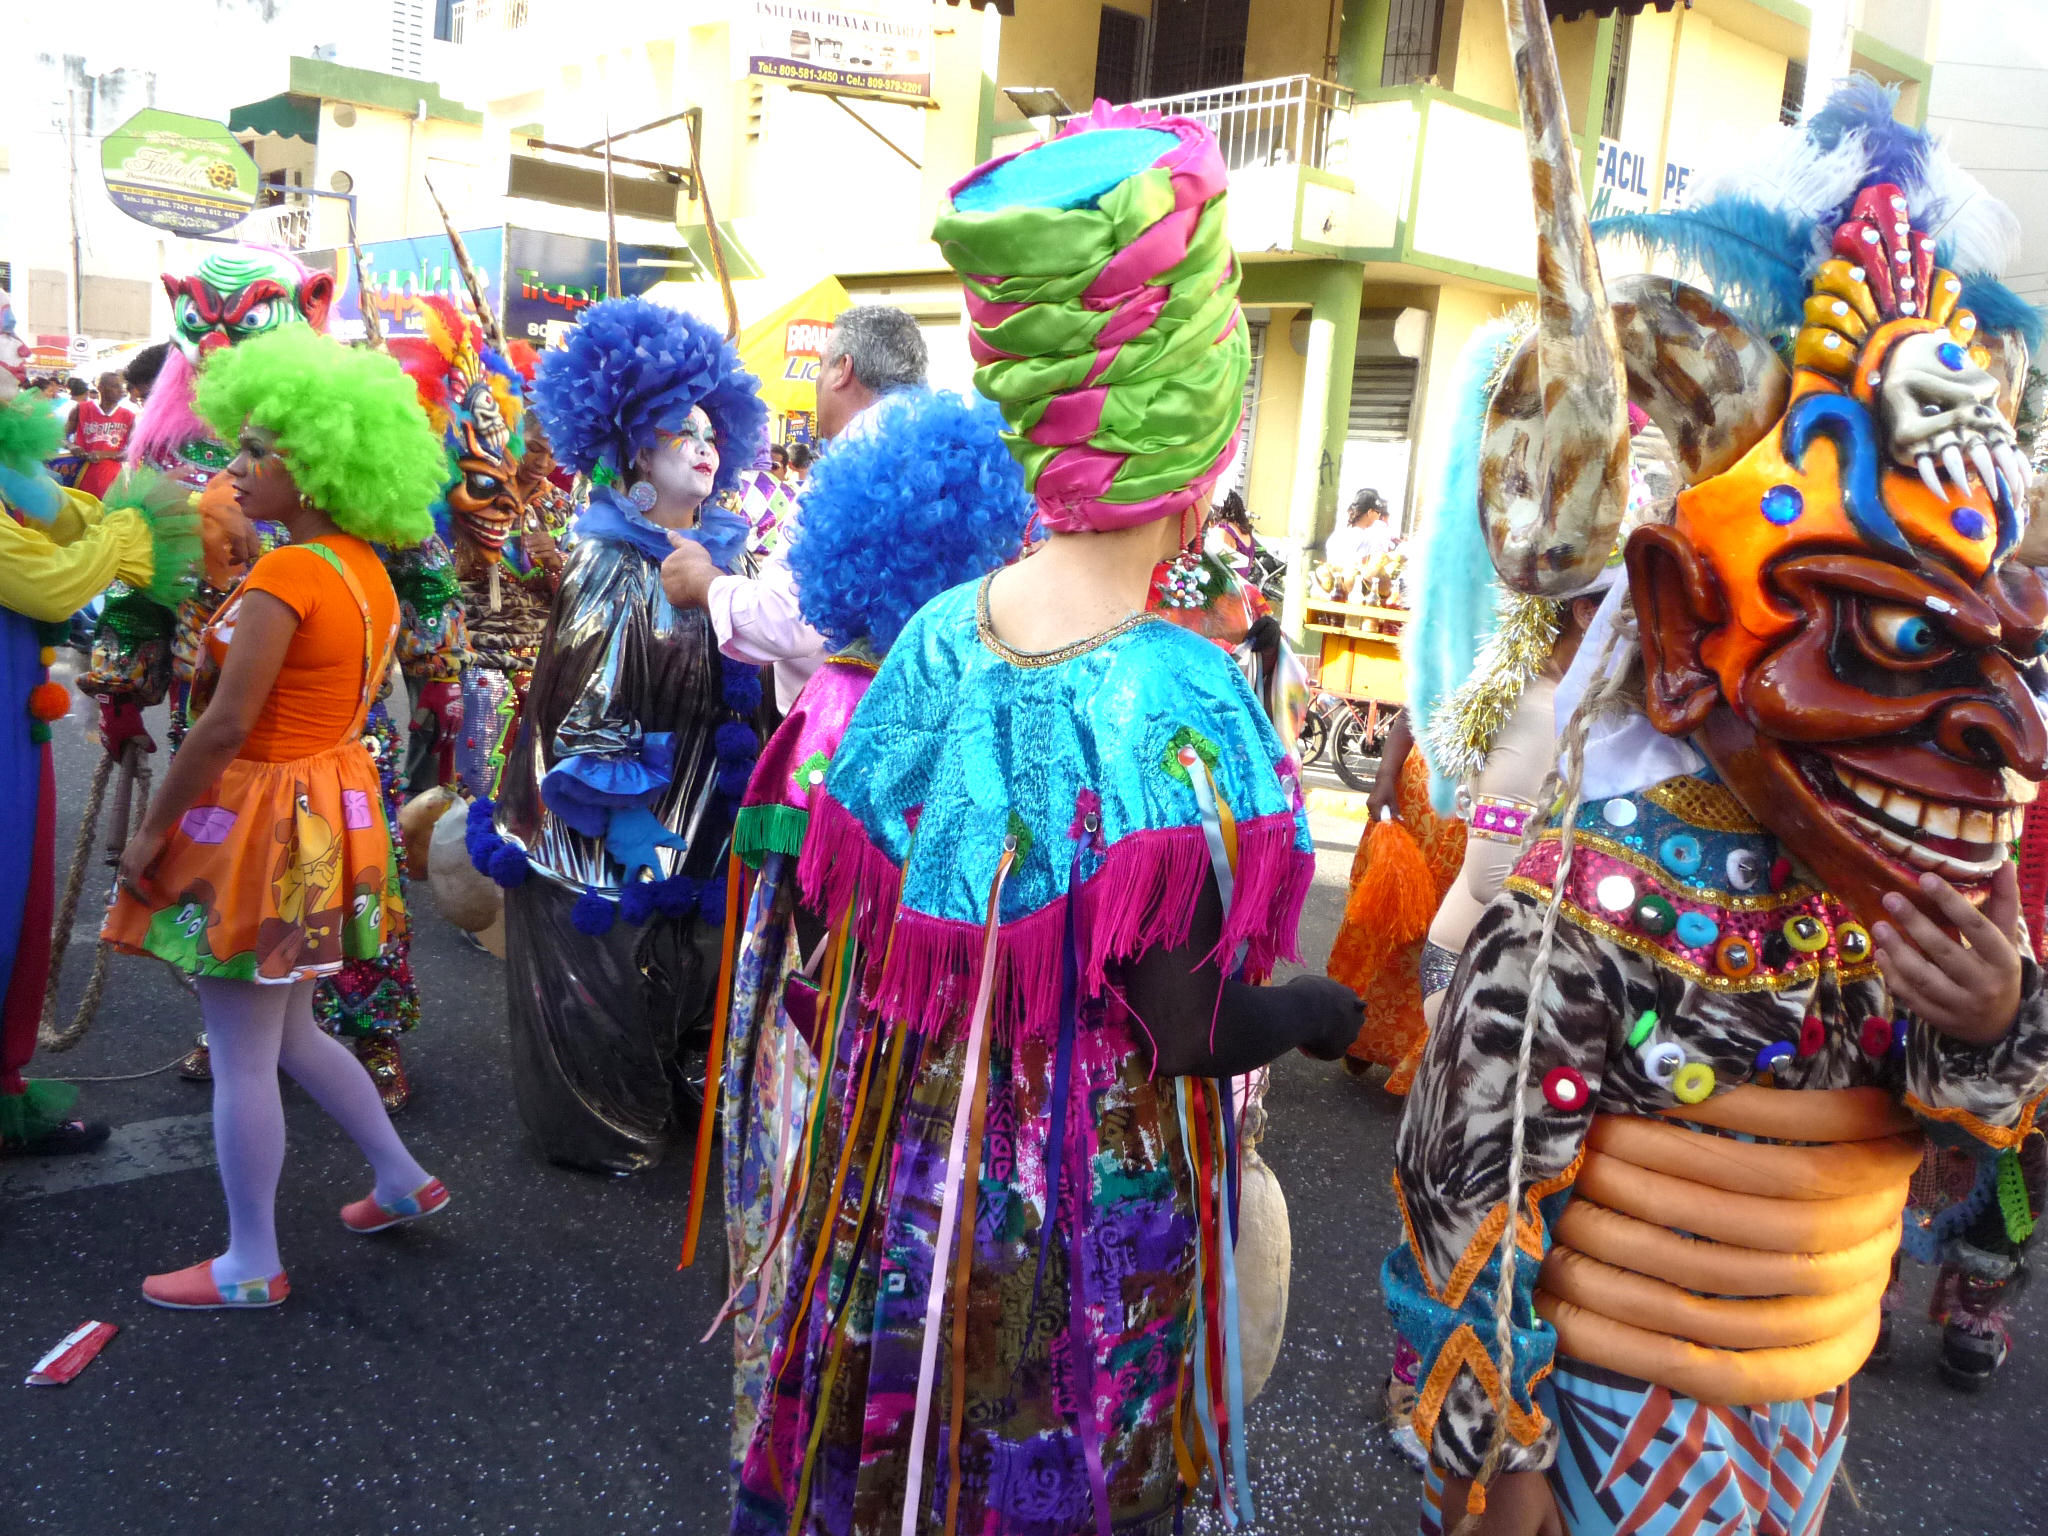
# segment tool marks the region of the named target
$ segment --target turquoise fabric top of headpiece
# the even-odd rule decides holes
[[[979,213],[1015,207],[1042,207],[1065,209],[1096,206],[1100,198],[1132,176],[1150,167],[1179,142],[1176,135],[1157,128],[1124,128],[1069,135],[1000,161],[956,190],[953,201],[956,212]]]

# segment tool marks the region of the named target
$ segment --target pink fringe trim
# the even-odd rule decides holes
[[[854,904],[854,930],[870,956],[862,993],[869,1006],[925,1035],[935,1035],[962,1018],[977,985],[983,938],[981,925],[933,916],[900,907],[901,873],[839,802],[821,792],[814,804],[798,875],[807,902],[837,919]],[[1211,865],[1200,827],[1133,833],[1118,841],[1082,889],[1083,997],[1104,996],[1109,966],[1155,947],[1184,945]],[[1296,851],[1293,816],[1282,814],[1239,823],[1235,891],[1216,952],[1227,960],[1246,947],[1245,980],[1262,981],[1280,959],[1298,960],[1296,933],[1314,872],[1314,856]],[[998,937],[992,1015],[998,1041],[1051,1040],[1058,1033],[1064,906],[1058,901],[1004,925]]]

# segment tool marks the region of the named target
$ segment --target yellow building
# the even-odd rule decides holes
[[[1256,347],[1243,456],[1231,474],[1266,537],[1298,557],[1320,546],[1342,502],[1369,484],[1413,527],[1445,449],[1452,358],[1480,323],[1533,292],[1534,228],[1500,0],[852,0],[846,9],[777,0],[717,0],[659,11],[617,0],[460,0],[441,89],[478,111],[474,169],[452,199],[457,224],[534,223],[535,185],[589,178],[590,145],[651,124],[614,144],[641,226],[671,206],[690,268],[654,292],[707,314],[722,313],[700,193],[711,197],[744,323],[830,275],[854,297],[902,304],[928,327],[936,382],[964,386],[970,374],[957,286],[928,235],[947,188],[982,159],[1020,145],[1099,96],[1202,118],[1216,129],[1232,168],[1231,223]],[[1652,207],[1683,194],[1691,175],[1797,110],[1811,16],[1792,0],[1550,0],[1554,35],[1590,198],[1602,208]],[[1899,86],[1902,117],[1923,115],[1937,0],[1848,0],[1853,66]],[[591,234],[589,199],[564,191],[551,206]],[[361,196],[374,173],[351,171]],[[394,156],[381,174],[411,175]]]

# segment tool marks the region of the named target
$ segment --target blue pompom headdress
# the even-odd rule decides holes
[[[860,640],[884,653],[918,609],[942,592],[998,568],[1016,555],[1034,505],[1019,464],[1003,441],[1004,421],[994,404],[979,398],[919,388],[892,393],[860,434],[841,439],[820,459],[805,488],[797,530],[788,554],[804,618],[839,649]]]
[[[758,380],[742,368],[735,349],[712,325],[641,297],[601,301],[587,309],[563,347],[540,358],[532,399],[559,461],[579,473],[628,479],[634,457],[655,443],[657,433],[678,431],[694,406],[704,410],[716,435],[721,460],[713,492],[729,490],[764,449],[768,410],[758,393]]]

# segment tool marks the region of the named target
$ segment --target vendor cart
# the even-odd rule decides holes
[[[1305,630],[1320,639],[1320,656],[1310,662],[1315,689],[1309,730],[1304,732],[1301,753],[1305,764],[1327,752],[1339,777],[1352,788],[1369,792],[1382,744],[1405,700],[1405,677],[1398,641],[1410,614],[1406,609],[1340,600],[1311,593],[1307,601]]]

